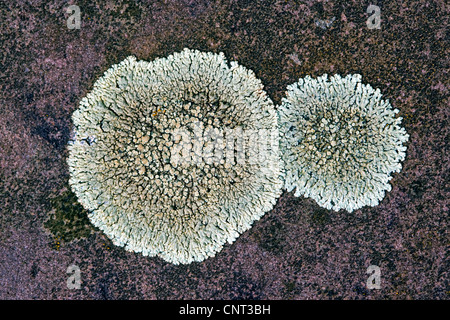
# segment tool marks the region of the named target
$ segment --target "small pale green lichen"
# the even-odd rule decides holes
[[[395,118],[398,109],[393,109],[387,100],[383,100],[379,89],[374,90],[371,86],[362,84],[360,75],[349,75],[343,78],[337,74],[328,80],[327,74],[315,79],[308,76],[292,85],[288,86],[287,95],[279,108],[280,126],[280,148],[285,166],[285,187],[289,192],[295,188],[295,195],[313,198],[320,206],[334,210],[345,209],[350,212],[363,206],[376,206],[383,197],[386,191],[390,191],[390,174],[401,170],[401,162],[405,157],[406,147],[402,144],[408,140],[408,134],[400,125],[402,118]]]

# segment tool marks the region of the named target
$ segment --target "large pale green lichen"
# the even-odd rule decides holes
[[[92,91],[81,101],[80,106],[73,114],[74,131],[69,147],[70,185],[80,202],[89,212],[89,219],[119,246],[149,256],[157,255],[171,263],[188,263],[214,256],[226,242],[231,243],[255,221],[272,208],[281,192],[282,182],[282,164],[277,147],[279,138],[276,113],[260,82],[251,71],[233,62],[229,66],[223,54],[207,53],[185,49],[181,52],[151,62],[139,61],[130,56],[119,64],[113,66],[96,82]],[[212,131],[265,132],[272,142],[262,161],[232,161],[237,155],[211,162],[200,150],[210,148],[212,141],[198,136],[193,127],[201,128],[200,132]],[[179,138],[173,132],[194,132],[191,161],[174,162],[174,150],[180,151]],[[256,142],[244,134],[243,143],[249,151]],[[216,149],[225,149],[226,139],[217,138],[214,142]]]
[[[379,89],[374,90],[370,85],[361,84],[361,75],[350,75],[343,77],[336,75],[328,79],[327,74],[315,79],[308,76],[287,88],[287,95],[279,108],[281,142],[280,147],[285,165],[285,187],[289,192],[295,188],[295,195],[314,198],[320,206],[334,210],[345,209],[350,212],[363,206],[376,206],[384,196],[385,192],[391,190],[390,181],[392,172],[398,172],[402,169],[400,162],[404,160],[406,148],[403,144],[408,138],[406,131],[400,127],[402,117],[395,118],[398,109],[393,109],[387,100],[383,100]]]

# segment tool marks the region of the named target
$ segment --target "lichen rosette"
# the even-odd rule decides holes
[[[226,242],[231,243],[274,205],[281,192],[282,184],[282,162],[277,148],[279,139],[276,113],[272,102],[263,90],[263,86],[252,71],[233,62],[228,64],[223,54],[207,53],[186,49],[181,52],[149,62],[137,60],[132,56],[113,66],[94,84],[93,90],[82,99],[79,107],[73,114],[74,131],[69,146],[70,185],[82,205],[88,210],[91,222],[111,238],[114,244],[147,256],[158,256],[174,264],[201,261],[216,254]],[[205,129],[224,130],[240,129],[269,132],[273,144],[262,161],[241,161],[234,163],[222,158],[211,161],[201,157],[201,149],[207,147],[208,141],[192,135],[200,150],[200,157],[192,147],[192,161],[174,162],[174,150],[180,151],[179,138],[173,133],[179,131],[194,132],[195,126]],[[215,144],[225,144],[224,140],[217,139]],[[250,144],[255,140],[247,139],[243,143]]]
[[[394,117],[398,110],[392,108],[388,100],[383,100],[379,89],[374,90],[370,85],[362,84],[360,75],[348,75],[344,77],[336,75],[329,78],[326,74],[316,79],[307,76],[287,87],[287,94],[279,107],[280,137],[280,148],[285,166],[285,188],[289,191],[295,190],[295,195],[309,197],[315,200],[320,206],[337,211],[343,209],[350,212],[364,206],[377,206],[387,192],[391,190],[390,180],[392,172],[401,172],[401,162],[405,157],[406,147],[402,144],[408,140],[408,134],[400,125],[402,117]]]

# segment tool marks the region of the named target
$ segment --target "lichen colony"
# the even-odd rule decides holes
[[[320,206],[334,210],[345,209],[350,212],[363,206],[376,206],[384,196],[385,192],[392,190],[389,182],[392,172],[399,172],[406,148],[403,144],[409,137],[400,125],[402,117],[394,118],[398,110],[392,108],[388,100],[383,100],[379,89],[375,90],[369,85],[361,84],[361,75],[333,76],[328,80],[327,74],[315,79],[308,76],[287,87],[287,94],[278,110],[280,118],[280,148],[285,165],[285,187],[289,192],[295,188],[295,196],[303,195],[314,199]]]
[[[81,203],[89,212],[89,219],[118,245],[147,256],[158,256],[174,264],[201,261],[216,254],[226,242],[231,243],[255,221],[272,208],[281,192],[282,182],[282,163],[278,149],[279,142],[277,116],[273,104],[264,91],[261,83],[251,71],[233,62],[229,65],[223,55],[185,49],[181,52],[149,62],[129,57],[119,64],[111,67],[95,84],[93,90],[82,99],[79,107],[73,114],[74,131],[69,146],[70,185]],[[251,151],[258,147],[248,132],[263,132],[268,139],[267,149],[257,162]],[[180,139],[180,132],[188,133],[192,143]],[[184,155],[187,149],[190,155],[181,162],[177,157],[179,152]],[[239,138],[225,132],[244,132]],[[211,140],[211,132],[217,134]],[[216,156],[212,162],[210,155]]]
[[[383,100],[380,91],[361,83],[361,75],[306,77],[287,87],[287,94],[277,111],[253,72],[232,61],[229,65],[223,55],[186,49],[181,52],[149,62],[137,60],[132,56],[113,66],[96,82],[73,115],[74,130],[69,146],[70,185],[83,207],[89,211],[89,219],[118,245],[147,256],[158,256],[174,264],[201,261],[216,254],[226,242],[231,243],[274,205],[283,187],[299,196],[310,197],[327,209],[352,211],[365,206],[376,206],[390,188],[391,173],[401,171],[401,162],[405,157],[407,133],[400,125],[401,120],[387,100]]]

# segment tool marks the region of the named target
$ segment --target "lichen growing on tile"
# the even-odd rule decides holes
[[[403,144],[408,140],[408,133],[400,126],[402,117],[395,118],[398,109],[393,109],[389,102],[383,99],[379,89],[374,89],[369,85],[361,83],[361,76],[357,74],[344,77],[336,75],[329,78],[326,74],[316,79],[307,76],[287,87],[287,94],[279,108],[281,142],[280,147],[285,165],[285,188],[289,191],[295,190],[295,196],[311,197],[322,207],[335,210],[345,209],[350,212],[364,206],[377,206],[387,192],[391,190],[391,173],[400,171],[402,167],[400,162],[404,160],[406,148]]]
[[[234,62],[228,64],[223,54],[208,53],[186,49],[181,52],[149,62],[137,61],[135,57],[129,57],[119,64],[111,67],[95,84],[93,89],[80,103],[80,107],[73,114],[74,131],[69,147],[70,185],[81,203],[89,212],[89,219],[119,246],[146,256],[158,256],[174,264],[201,261],[216,254],[226,242],[231,243],[255,221],[272,208],[281,192],[282,163],[278,150],[278,132],[277,117],[273,104],[264,91],[260,80],[256,78],[253,72]],[[273,147],[265,156],[264,161],[247,161],[230,164],[222,160],[210,161],[198,154],[191,162],[174,163],[172,153],[180,142],[174,134],[178,129],[190,132],[198,125],[205,130],[259,130],[270,134]],[[201,149],[207,149],[210,142],[194,136]],[[224,144],[223,139],[217,139],[215,144]],[[250,145],[253,140],[247,139],[243,142]]]

